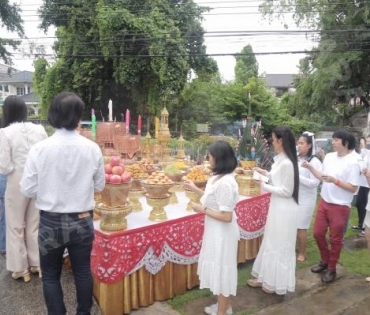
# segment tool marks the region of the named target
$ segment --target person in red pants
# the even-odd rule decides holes
[[[310,164],[306,162],[301,164],[308,169],[319,179],[323,181],[321,192],[321,198],[319,202],[315,220],[313,233],[321,255],[321,260],[318,265],[311,268],[311,272],[318,273],[325,272],[321,278],[322,282],[329,283],[335,280],[336,276],[336,264],[339,259],[343,241],[343,233],[350,211],[351,204],[354,194],[357,190],[361,171],[358,159],[359,155],[354,152],[356,141],[352,133],[346,130],[336,130],[332,136],[333,140],[332,144],[334,152],[328,153],[324,158],[322,171],[317,170]],[[330,235],[329,245],[325,237],[329,229]]]

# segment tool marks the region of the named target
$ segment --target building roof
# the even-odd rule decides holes
[[[24,100],[26,104],[29,103],[40,103],[41,99],[40,95],[39,95],[35,93],[32,92],[21,96],[19,96],[19,97]]]
[[[294,78],[298,75],[294,74],[265,74],[264,78],[263,78],[268,86],[274,88],[289,88],[293,87],[293,82]]]
[[[32,92],[33,93],[31,93],[24,95],[18,97],[22,99],[25,101],[26,105],[32,105],[39,104],[41,102],[41,98],[40,95],[37,94]],[[0,100],[0,106],[3,106],[4,100]]]
[[[9,75],[7,74],[0,75],[0,84],[3,83],[9,84],[10,83],[28,83],[26,82],[32,83],[33,79],[33,74],[35,73],[28,71],[21,71],[17,72],[14,72]]]

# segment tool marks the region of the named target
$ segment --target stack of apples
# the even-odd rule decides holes
[[[109,159],[108,163],[106,163],[104,167],[105,169],[105,177],[106,183],[115,184],[119,184],[126,183],[130,182],[132,177],[130,173],[125,171],[125,166],[121,161],[121,159],[117,156],[111,156]]]

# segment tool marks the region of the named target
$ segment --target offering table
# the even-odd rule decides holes
[[[139,199],[143,207],[143,211],[129,214],[127,218],[128,226],[127,230],[115,232],[106,232],[99,229],[99,221],[95,221],[95,239],[93,247],[91,264],[94,282],[94,295],[104,315],[114,315],[129,314],[131,310],[150,305],[157,301],[166,300],[198,285],[199,281],[196,273],[204,226],[204,215],[190,211],[186,211],[188,200],[183,192],[176,192],[178,203],[167,205],[165,209],[169,220],[162,222],[154,222],[147,220],[151,209],[146,202],[145,196]],[[249,198],[242,195],[236,210],[241,238],[238,249],[238,264],[256,257],[261,241],[271,195],[263,192],[260,196]]]

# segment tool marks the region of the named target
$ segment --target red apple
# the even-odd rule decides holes
[[[112,166],[109,164],[105,164],[104,167],[106,175],[107,174],[112,174]]]
[[[110,183],[111,174],[107,174],[106,172],[105,177],[105,179],[106,183]]]
[[[125,166],[122,162],[118,165],[121,166],[123,169],[123,173],[125,170]]]
[[[113,184],[120,184],[121,182],[121,176],[114,174],[112,175],[111,175],[110,179],[110,183]]]
[[[121,175],[121,179],[122,183],[126,183],[131,181],[131,177],[132,178],[130,173],[126,172],[125,172]]]
[[[124,171],[124,169],[120,166],[113,166],[112,169],[112,174],[121,175]]]
[[[121,162],[120,158],[117,156],[111,156],[110,159],[110,164],[112,167],[115,166],[119,166]]]

